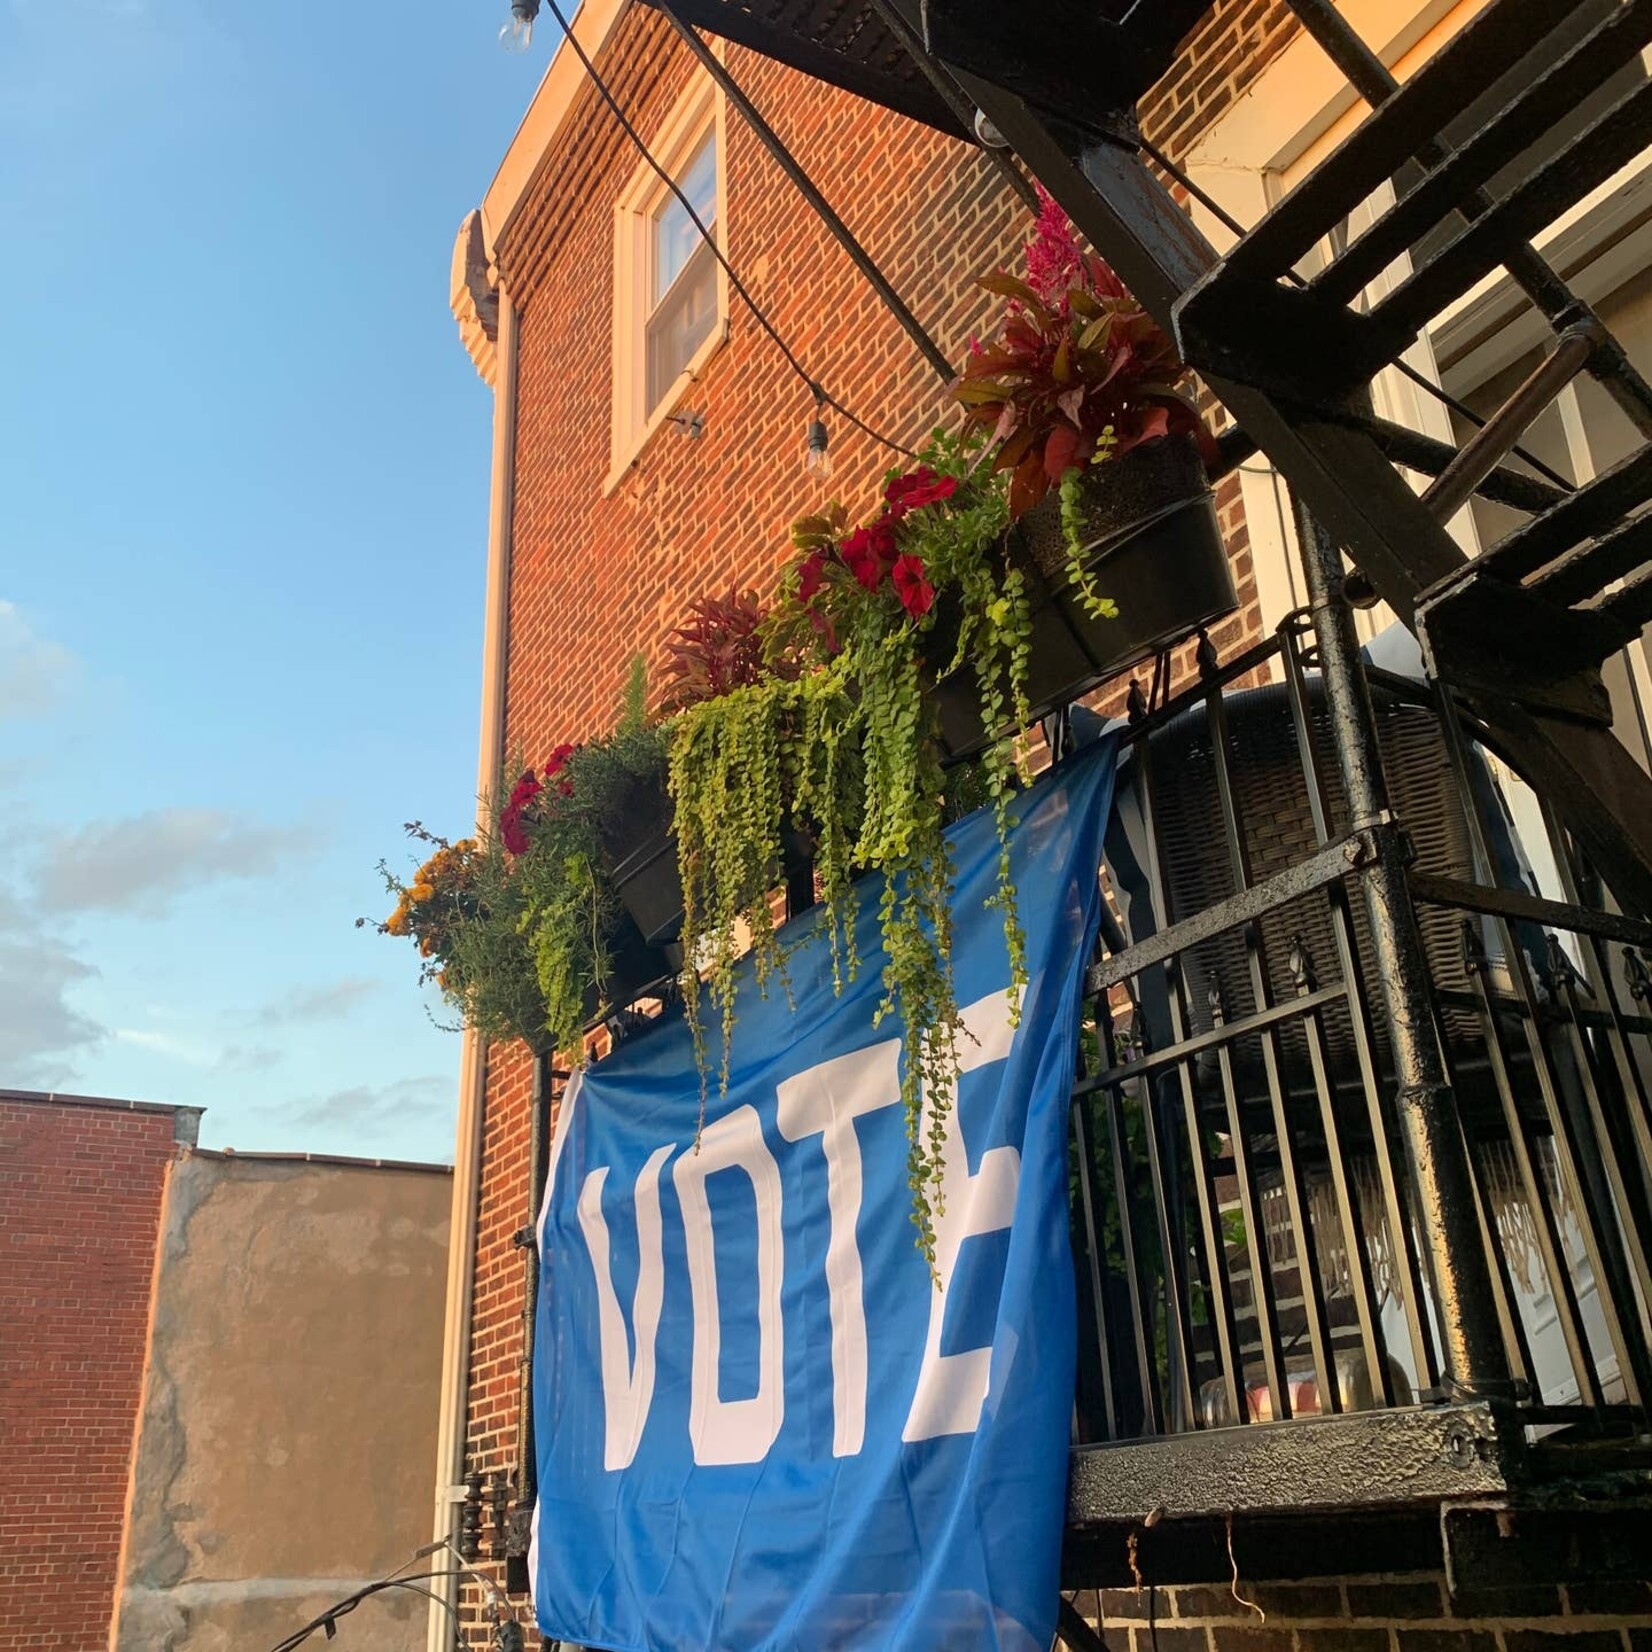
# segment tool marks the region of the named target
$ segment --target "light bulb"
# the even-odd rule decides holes
[[[978,142],[985,147],[996,149],[1006,149],[1008,144],[996,126],[983,111],[977,110],[973,118],[973,130]]]
[[[833,470],[833,463],[828,449],[829,439],[825,424],[818,417],[808,424],[804,465],[808,474],[822,481],[829,479]]]
[[[511,6],[511,14],[498,33],[501,48],[516,55],[530,50],[537,4],[531,7],[518,0]]]

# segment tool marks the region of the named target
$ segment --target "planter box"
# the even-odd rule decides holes
[[[610,882],[641,937],[649,946],[676,948],[684,922],[684,898],[672,822],[672,806],[662,778],[657,787],[638,785],[603,836],[604,852],[608,859]],[[781,876],[796,911],[799,892],[812,887],[812,847],[799,833],[787,832],[783,838]]]
[[[644,941],[655,946],[677,942],[682,928],[684,903],[672,825],[672,806],[662,772],[656,784],[637,783],[601,834],[613,888]]]
[[[1086,567],[1099,591],[1117,604],[1120,616],[1112,621],[1091,616],[1069,581],[1059,498],[1053,493],[1011,527],[1004,550],[1026,577],[1032,616],[1027,691],[1033,721],[1070,704],[1117,674],[1153,656],[1236,609],[1237,597],[1203,463],[1191,436],[1155,441],[1085,475]],[[980,717],[978,686],[968,662],[934,687],[942,745],[949,761],[960,761],[980,751],[991,738]],[[943,612],[933,636],[957,635]],[[950,646],[931,657],[949,661]]]
[[[609,945],[610,971],[604,994],[593,981],[587,990],[584,1005],[587,1031],[598,1024],[609,1014],[622,1010],[653,989],[673,980],[682,968],[681,949],[674,945],[656,946],[648,943],[629,914],[623,914]]]

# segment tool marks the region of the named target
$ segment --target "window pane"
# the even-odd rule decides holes
[[[717,316],[717,267],[708,247],[702,244],[694,250],[662,303],[658,306],[647,324],[647,405],[652,412],[713,329]]]
[[[653,246],[650,309],[659,304],[702,243],[700,232],[675,195],[668,194],[653,220]],[[714,226],[716,210],[716,149],[714,130],[706,137],[676,181],[708,229]]]

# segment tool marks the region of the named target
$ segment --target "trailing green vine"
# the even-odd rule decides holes
[[[1089,540],[1085,510],[1084,471],[1074,466],[1063,472],[1058,487],[1059,507],[1069,582],[1078,595],[1085,610],[1094,618],[1112,620],[1119,616],[1116,602],[1101,593],[1088,566]],[[1111,425],[1101,432],[1091,464],[1101,464],[1112,456],[1118,444]]]
[[[993,809],[1001,845],[993,903],[1002,914],[1013,987],[1026,982],[1025,942],[1017,912],[1008,846],[1015,794],[1024,780],[1017,736],[1030,720],[1026,689],[1030,616],[1024,581],[1002,551],[1007,512],[1003,482],[978,466],[979,444],[937,434],[912,471],[887,477],[882,510],[869,524],[850,530],[846,511],[836,505],[793,526],[798,559],[787,574],[770,629],[774,645],[813,662],[811,681],[833,685],[823,700],[835,750],[857,749],[865,775],[859,815],[843,867],[878,874],[883,993],[876,1019],[898,1013],[903,1027],[901,1090],[908,1140],[908,1173],[920,1251],[935,1265],[935,1218],[941,1212],[945,1146],[955,1100],[960,1022],[951,967],[953,873],[946,840],[949,789],[938,744],[932,688],[937,679],[971,673],[989,738],[978,762],[978,788]]]

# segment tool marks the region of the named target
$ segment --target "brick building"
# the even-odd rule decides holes
[[[17,1652],[56,1648],[87,1652],[107,1643],[119,1571],[129,1465],[142,1387],[156,1241],[168,1168],[195,1141],[200,1109],[0,1091],[0,1647]]]
[[[348,1593],[402,1566],[420,1541],[431,1476],[449,1201],[448,1167],[293,1155],[212,1153],[195,1147],[201,1109],[0,1089],[0,1647],[9,1652],[163,1652],[274,1644]],[[392,1652],[417,1631],[419,1602],[404,1592],[374,1600],[351,1627],[367,1652]]]
[[[674,232],[669,198],[565,44],[560,43],[522,125],[453,253],[452,305],[466,349],[493,393],[494,447],[479,791],[491,794],[508,751],[536,755],[608,727],[632,656],[655,647],[692,598],[740,583],[766,587],[786,550],[785,525],[817,496],[801,462],[811,398],[714,265],[670,264],[696,293],[687,322],[648,292],[649,248]],[[712,218],[730,262],[812,376],[868,422],[909,446],[949,413],[948,390],[659,12],[621,0],[584,0],[573,26],[639,134]],[[946,355],[956,361],[989,308],[973,277],[1012,264],[1029,222],[1024,203],[981,149],[733,44],[716,51]],[[1554,1578],[1479,1601],[1446,1595],[1437,1550],[1393,1551],[1385,1581],[1361,1577],[1358,1557],[1311,1563],[1348,1578],[1264,1589],[1259,1612],[1223,1587],[1087,1597],[1114,1646],[1318,1651],[1531,1652],[1561,1631],[1571,1652],[1640,1651],[1652,1638],[1652,1584],[1564,1590]],[[536,1099],[525,1052],[469,1043],[463,1079],[436,1533],[456,1533],[467,1481],[500,1511],[500,1542],[482,1552],[500,1563],[520,1426],[525,1262],[513,1238],[527,1219],[531,1122]],[[1358,111],[1281,0],[1221,0],[1140,110],[1143,132],[1226,210],[1247,222],[1345,133]],[[1652,311],[1645,299],[1652,169],[1636,167],[1581,215],[1558,227],[1572,274],[1652,368]],[[1217,496],[1242,607],[1212,638],[1229,659],[1301,605],[1277,480],[1260,457],[1225,479]],[[1438,324],[1416,353],[1423,371],[1471,405],[1495,400],[1535,347],[1494,285]],[[1341,9],[1400,76],[1479,10],[1484,0],[1347,0]],[[1586,383],[1543,418],[1532,437],[1545,458],[1583,479],[1622,451],[1613,417]],[[828,412],[835,473],[825,493],[860,500],[889,461],[887,451]],[[1644,648],[1632,647],[1611,667],[1626,741],[1645,754],[1641,701],[1652,702]],[[1378,388],[1391,417],[1437,434],[1445,413],[1389,374]],[[1471,549],[1487,525],[1478,500],[1451,527]],[[476,1593],[466,1586],[467,1645],[486,1644]],[[1232,237],[1203,205],[1192,215],[1218,244]],[[441,1615],[432,1613],[431,1652],[452,1642]]]

